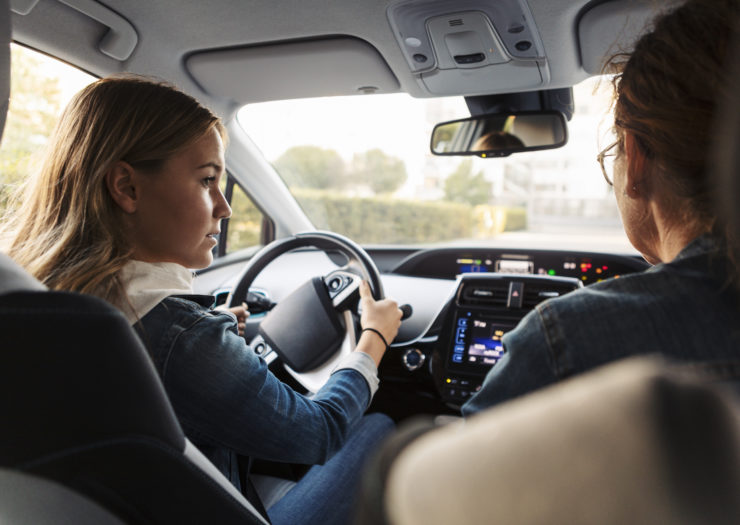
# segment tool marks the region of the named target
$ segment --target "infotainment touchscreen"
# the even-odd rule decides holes
[[[502,341],[503,335],[514,327],[514,325],[466,312],[457,317],[450,361],[452,365],[479,368],[489,368],[497,363],[505,353]]]

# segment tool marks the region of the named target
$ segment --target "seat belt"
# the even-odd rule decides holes
[[[252,463],[252,458],[247,456],[237,455],[238,467],[241,485],[241,492],[245,497],[265,519],[269,523],[271,523],[268,514],[250,478],[250,474]]]

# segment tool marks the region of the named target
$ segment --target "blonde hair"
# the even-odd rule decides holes
[[[123,292],[117,276],[130,257],[131,249],[127,242],[120,210],[108,192],[105,177],[116,162],[123,160],[138,170],[155,172],[170,158],[215,128],[226,139],[226,131],[218,117],[191,97],[163,82],[136,76],[116,76],[102,79],[88,86],[75,95],[62,114],[52,134],[40,169],[32,175],[10,206],[1,235],[4,251],[49,288],[93,294],[113,302],[120,300]]]

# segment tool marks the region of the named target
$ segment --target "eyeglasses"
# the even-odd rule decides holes
[[[597,154],[596,158],[600,165],[604,177],[607,183],[611,186],[613,186],[613,182],[609,174],[609,173],[613,173],[614,160],[617,154],[616,148],[620,143],[619,139]]]

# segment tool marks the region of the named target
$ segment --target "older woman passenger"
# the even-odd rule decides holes
[[[712,179],[707,172],[707,158],[711,150],[716,102],[726,96],[727,48],[738,32],[740,4],[737,0],[692,0],[657,20],[653,29],[638,41],[632,54],[614,56],[608,65],[619,73],[615,79],[615,142],[597,156],[608,183],[613,185],[624,228],[633,246],[654,266],[645,272],[605,281],[541,304],[504,337],[505,356],[490,371],[480,391],[462,407],[465,415],[626,356],[656,352],[674,359],[693,362],[733,380],[740,369],[740,312],[733,282],[738,282],[739,270],[728,249],[725,226],[717,217],[712,198]],[[615,156],[613,174],[604,169],[604,157]]]

